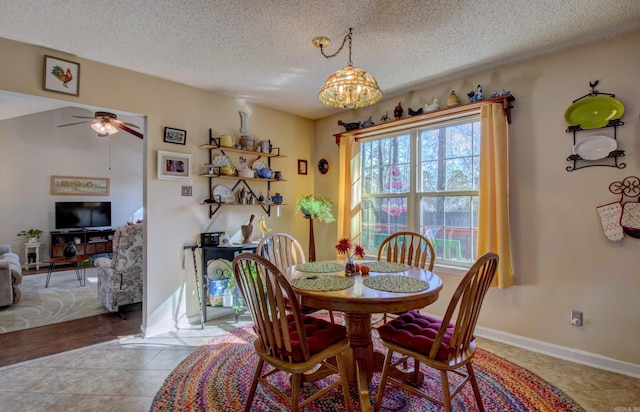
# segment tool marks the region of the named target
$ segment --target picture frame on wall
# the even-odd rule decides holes
[[[159,150],[157,160],[157,178],[160,180],[169,180],[190,181],[192,177],[192,155],[190,154],[179,153]]]
[[[81,64],[46,55],[44,57],[43,86],[44,90],[77,96],[79,95],[80,65]]]
[[[298,174],[303,175],[307,175],[307,160],[299,159],[298,160]]]
[[[108,196],[110,188],[110,178],[66,176],[51,176],[51,195],[72,195],[95,196]]]
[[[168,127],[164,127],[164,142],[176,144],[186,145],[186,140],[187,134],[186,130],[179,129]]]

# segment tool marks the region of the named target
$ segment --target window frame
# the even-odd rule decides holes
[[[427,197],[448,196],[479,196],[479,188],[469,190],[443,191],[423,191],[422,172],[422,135],[424,131],[451,127],[456,125],[474,123],[480,131],[480,115],[479,110],[452,118],[441,119],[437,118],[425,123],[411,124],[400,130],[384,131],[368,137],[358,139],[360,144],[407,136],[409,140],[407,149],[409,153],[408,157],[409,167],[409,180],[408,191],[396,192],[392,190],[388,192],[371,193],[365,194],[364,188],[360,187],[361,201],[368,199],[397,197],[406,199],[407,208],[406,219],[406,230],[422,233],[421,218],[422,204],[420,200]],[[466,270],[473,264],[474,258],[467,261],[444,259],[444,256],[436,257],[436,267]],[[395,166],[392,162],[376,165],[381,168]],[[368,255],[375,255],[377,251],[368,247],[367,251]],[[364,235],[363,225],[360,219],[360,236]],[[364,178],[365,173],[361,163],[360,176]],[[475,157],[479,162],[479,154],[474,154],[472,149],[471,157]],[[471,245],[471,251],[475,253],[477,245]],[[360,150],[362,160],[364,158],[362,146]],[[471,242],[475,242],[477,236],[473,236]],[[472,222],[470,230],[474,230]],[[477,223],[477,209],[475,222]],[[445,226],[445,230],[452,229]],[[477,233],[477,225],[474,232]],[[393,223],[384,223],[389,225]]]

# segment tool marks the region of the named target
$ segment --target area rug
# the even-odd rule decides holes
[[[97,267],[87,267],[85,287],[81,287],[74,270],[54,272],[46,289],[45,286],[47,274],[27,275],[23,276],[21,288],[23,294],[21,300],[16,304],[0,309],[0,333],[4,333],[32,328],[107,313],[107,309],[99,302],[97,295]]]
[[[154,398],[150,411],[242,411],[246,400],[257,361],[252,342],[256,338],[250,326],[244,326],[216,339],[197,349],[171,372]],[[579,405],[560,390],[538,376],[498,356],[479,349],[474,358],[474,366],[482,395],[485,411],[529,412],[534,411],[584,411]],[[381,411],[442,411],[441,407],[390,385],[385,392]],[[252,406],[251,411],[288,411],[286,401],[259,385]],[[307,406],[304,410],[317,412],[346,411],[342,390],[338,387],[324,397]],[[469,383],[454,400],[453,411],[478,411]],[[425,382],[432,392],[439,391],[439,374],[423,366],[422,370],[426,375]],[[314,393],[328,382],[305,383],[301,392],[302,400]],[[272,381],[286,393],[290,395],[288,375],[277,373]],[[380,374],[376,372],[369,387],[373,403],[378,390]],[[360,410],[356,390],[352,388],[351,395],[355,410]],[[374,336],[374,348],[384,350],[378,338]]]

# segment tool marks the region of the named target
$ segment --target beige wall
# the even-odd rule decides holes
[[[342,113],[316,122],[315,163],[323,156],[334,166],[327,176],[316,175],[316,192],[337,199],[338,151],[332,135],[345,130],[337,125],[337,120],[348,122],[366,120],[371,114],[376,124],[386,110],[391,115],[399,100],[407,113],[409,107],[417,109],[437,97],[442,105],[452,89],[467,103],[466,93],[482,83],[486,95],[505,87],[516,96],[510,128],[510,202],[513,250],[516,285],[506,290],[493,289],[488,294],[479,323],[483,327],[569,348],[577,353],[583,351],[640,365],[640,302],[638,295],[640,288],[640,240],[628,236],[618,243],[605,239],[595,207],[619,199],[608,191],[609,184],[631,175],[640,177],[640,84],[638,80],[640,31],[619,37],[478,73],[384,101],[368,109]],[[572,153],[572,135],[565,133],[564,112],[572,101],[590,92],[589,81],[600,80],[599,91],[613,93],[625,104],[624,126],[618,129],[619,148],[626,151],[626,168],[593,167],[567,173],[565,159]],[[445,287],[440,300],[428,310],[441,315],[460,277],[444,275]],[[569,325],[571,308],[583,311],[585,326],[581,328]],[[595,130],[581,133],[581,137],[598,134],[612,135],[613,130]]]
[[[332,134],[342,131],[335,122],[363,120],[372,115],[375,122],[401,100],[405,109],[420,107],[437,96],[442,104],[453,89],[462,97],[480,82],[488,93],[505,87],[517,97],[510,130],[511,178],[510,196],[516,285],[508,290],[490,290],[480,320],[480,327],[528,338],[535,342],[566,347],[577,354],[583,352],[640,365],[637,343],[640,339],[640,305],[637,298],[640,282],[638,271],[640,240],[628,238],[616,244],[605,239],[594,207],[617,199],[607,190],[610,183],[630,175],[639,176],[640,144],[639,138],[640,84],[637,80],[639,31],[612,39],[471,75],[383,101],[372,108],[354,112],[346,112],[315,122],[180,85],[37,47],[0,39],[5,64],[0,89],[122,110],[147,116],[147,133],[145,141],[146,274],[143,330],[152,335],[184,322],[185,316],[197,313],[192,276],[187,258],[185,270],[182,266],[182,245],[193,243],[200,231],[231,230],[247,219],[250,208],[226,212],[210,221],[205,207],[196,204],[207,196],[207,183],[194,178],[194,198],[180,197],[180,183],[155,180],[157,149],[193,153],[195,166],[205,163],[208,155],[197,146],[206,142],[209,128],[238,135],[240,109],[249,112],[249,133],[260,138],[269,138],[284,148],[285,159],[278,161],[287,181],[276,188],[286,197],[281,219],[269,218],[270,225],[308,242],[308,226],[301,216],[293,216],[293,203],[300,194],[319,193],[337,201],[338,151]],[[600,91],[613,93],[626,104],[625,126],[618,130],[619,147],[626,151],[626,169],[595,167],[569,173],[564,170],[573,144],[562,115],[572,100],[589,92],[588,82],[600,78]],[[45,53],[82,63],[80,98],[72,97],[42,91],[42,57]],[[315,228],[319,259],[335,258],[336,224],[318,224]],[[161,142],[164,125],[188,130],[187,146],[177,146]],[[445,289],[439,302],[428,309],[441,314],[459,278],[444,273]],[[569,326],[569,313],[571,308],[584,311],[585,328]],[[326,175],[317,174],[316,162],[323,157],[329,159],[332,170]],[[309,160],[309,176],[296,175],[297,158]]]
[[[248,112],[248,132],[258,139],[271,139],[273,144],[281,147],[287,157],[273,162],[287,181],[272,185],[272,191],[282,192],[287,204],[281,207],[281,218],[276,218],[273,212],[267,223],[275,230],[289,232],[303,240],[308,237],[302,217],[291,218],[296,197],[313,192],[313,175],[297,175],[297,158],[310,159],[313,139],[313,122],[277,111],[247,103],[241,100],[217,95],[182,85],[38,47],[0,39],[0,47],[6,70],[0,80],[0,90],[38,96],[140,114],[146,117],[143,200],[146,210],[145,290],[142,331],[148,334],[157,334],[177,326],[186,327],[187,316],[198,315],[192,260],[189,255],[183,262],[183,246],[198,241],[200,232],[224,230],[235,233],[251,214],[265,215],[258,207],[247,207],[236,210],[227,208],[213,219],[209,219],[208,208],[199,204],[208,194],[208,179],[196,176],[208,159],[208,152],[197,146],[207,143],[210,127],[216,133],[227,132],[239,137],[240,120],[239,111]],[[45,54],[81,63],[80,97],[42,91],[42,67]],[[156,180],[156,163],[157,149],[192,154],[194,166],[193,197],[181,197],[182,182]],[[162,136],[165,125],[188,130],[186,146],[164,143]]]

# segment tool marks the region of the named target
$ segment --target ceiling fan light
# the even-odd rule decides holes
[[[103,120],[99,120],[92,123],[90,127],[100,135],[98,136],[106,136],[114,134],[118,132],[118,130],[111,122]]]

